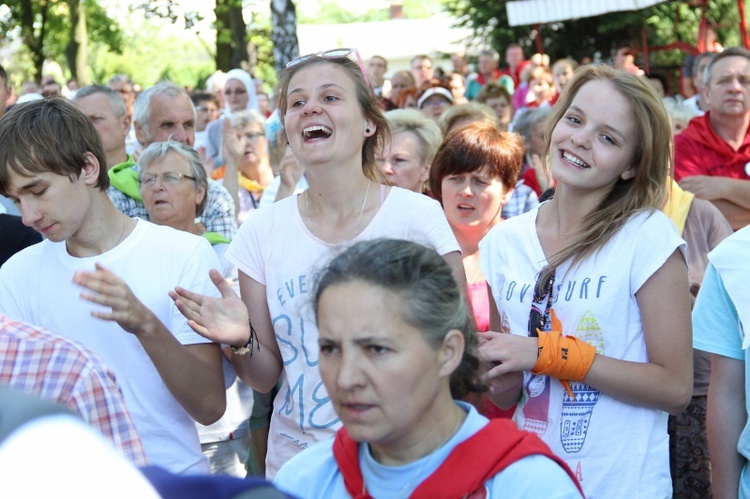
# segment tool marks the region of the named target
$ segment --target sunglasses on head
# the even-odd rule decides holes
[[[318,57],[332,59],[347,58],[352,54],[356,55],[357,62],[364,78],[369,87],[370,83],[366,73],[363,61],[360,54],[356,48],[336,48],[338,49],[333,49],[305,55],[291,61],[286,64],[287,69],[307,60]]]

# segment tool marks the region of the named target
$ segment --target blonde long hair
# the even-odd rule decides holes
[[[667,112],[659,96],[647,81],[630,73],[605,66],[588,65],[578,69],[573,78],[566,86],[559,100],[548,117],[545,126],[546,150],[550,149],[552,132],[567,110],[580,89],[590,81],[603,80],[611,82],[630,105],[636,124],[636,147],[631,163],[635,176],[627,180],[619,178],[597,208],[585,217],[581,224],[584,228],[581,234],[550,258],[547,267],[542,271],[538,282],[545,283],[560,264],[572,259],[573,266],[592,255],[608,241],[627,221],[633,214],[645,210],[657,210],[661,208],[666,197],[667,176],[671,174],[673,166],[673,148],[671,128]],[[544,165],[549,175],[549,164]]]

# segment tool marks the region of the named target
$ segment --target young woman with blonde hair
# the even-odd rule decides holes
[[[535,432],[574,469],[588,497],[671,497],[667,424],[667,413],[679,413],[690,401],[692,366],[690,304],[684,243],[668,218],[661,211],[672,154],[670,123],[662,102],[645,79],[603,66],[589,66],[579,69],[548,118],[545,136],[549,153],[548,168],[558,184],[554,198],[533,211],[500,224],[480,244],[480,268],[489,281],[492,296],[491,333],[480,333],[483,357],[495,365],[486,375],[494,390],[494,401],[501,407],[518,403],[514,418],[521,428]]]

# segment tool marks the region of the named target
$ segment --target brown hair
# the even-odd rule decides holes
[[[633,178],[627,179],[618,178],[612,189],[595,210],[582,220],[582,233],[567,246],[551,257],[538,282],[544,283],[559,265],[571,258],[575,264],[596,252],[623,226],[632,215],[641,210],[657,210],[662,207],[666,193],[667,177],[673,168],[673,149],[671,128],[668,115],[661,99],[647,80],[625,71],[602,65],[587,65],[578,69],[572,79],[565,87],[557,104],[553,106],[545,126],[546,150],[550,149],[552,132],[569,108],[580,89],[589,82],[601,80],[610,82],[629,103],[636,126],[635,148],[631,166],[635,173]],[[546,168],[549,174],[549,164]]]
[[[512,104],[512,97],[506,87],[496,82],[494,83],[486,83],[477,95],[475,101],[480,103],[485,104],[487,100],[501,97],[507,100],[508,104]]]
[[[99,162],[99,177],[95,187],[105,191],[109,186],[109,181],[106,156],[98,133],[89,119],[65,98],[51,98],[26,103],[14,106],[0,121],[0,194],[7,194],[10,180],[10,170],[24,177],[29,177],[41,173],[52,173],[68,177],[73,181],[79,178],[85,163],[85,153],[92,153]]]
[[[362,149],[362,171],[369,180],[380,181],[377,164],[377,157],[390,135],[388,124],[383,114],[377,98],[366,81],[358,64],[347,58],[328,58],[317,56],[313,56],[279,72],[279,79],[280,84],[279,99],[280,119],[283,127],[288,106],[288,97],[289,85],[295,74],[304,69],[319,64],[331,64],[341,68],[351,79],[355,85],[357,99],[364,117],[375,125],[375,131],[372,136],[366,137]],[[286,140],[285,134],[282,140]]]
[[[429,183],[433,196],[442,203],[442,180],[447,176],[477,171],[484,167],[488,167],[490,174],[500,180],[506,189],[514,188],[521,168],[524,152],[523,142],[518,135],[498,130],[494,125],[483,122],[476,122],[453,131],[445,139],[434,159],[430,170]]]

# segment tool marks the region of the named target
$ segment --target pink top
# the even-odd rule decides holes
[[[486,279],[469,285],[469,295],[477,327],[477,332],[484,332],[489,331],[490,312],[489,311],[489,299]]]

